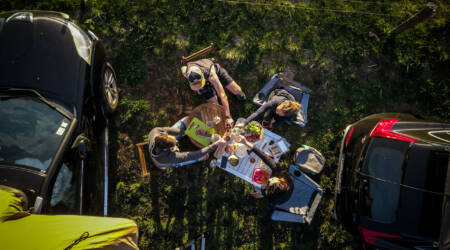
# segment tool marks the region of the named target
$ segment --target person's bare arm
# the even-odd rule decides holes
[[[230,111],[229,106],[228,100],[223,87],[215,71],[214,67],[212,68],[211,69],[210,76],[208,80],[212,83],[217,93],[218,94],[224,108],[225,114],[226,115],[228,119],[226,120],[231,120],[231,124],[233,122]]]
[[[259,199],[263,198],[264,197],[261,193],[257,192],[254,192],[250,193],[254,198]]]
[[[207,157],[206,155],[213,152],[219,145],[222,145],[226,142],[222,139],[218,141],[209,145],[209,146],[204,147],[201,149],[196,151],[178,152],[174,152],[170,157],[170,161],[173,165],[174,164],[196,160],[202,161],[206,159]]]
[[[267,165],[273,170],[277,168],[278,168],[276,162],[267,154],[258,148],[254,146],[255,145],[249,142],[248,142],[244,136],[240,136],[240,141],[250,149]]]
[[[160,127],[156,129],[158,134],[166,132],[164,133],[167,133],[169,135],[173,135],[173,136],[177,135],[181,132],[179,128],[164,127]]]
[[[187,66],[182,66],[181,68],[181,72],[184,77],[187,78],[188,78],[187,75]]]

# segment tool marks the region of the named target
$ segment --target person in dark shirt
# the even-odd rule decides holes
[[[271,129],[274,127],[278,127],[284,120],[289,120],[298,113],[301,107],[300,103],[296,102],[294,96],[284,89],[274,89],[270,94],[267,101],[245,120],[245,124],[249,123],[250,121],[254,120],[263,115],[263,121],[262,123],[264,127]]]
[[[233,80],[226,70],[222,67],[213,59],[203,59],[196,61],[188,62],[187,65],[180,68],[184,77],[188,79],[191,89],[203,97],[209,102],[214,103],[219,103],[216,94],[218,95],[224,108],[225,114],[227,118],[227,125],[231,126],[233,122],[229,108],[228,100],[224,90],[224,86],[226,88],[241,100],[245,100],[246,97],[240,86]]]
[[[260,190],[256,190],[256,192],[252,194],[255,198],[260,198],[267,197],[271,203],[281,200],[287,199],[291,193],[293,188],[293,179],[289,172],[285,170],[280,166],[267,154],[246,140],[244,136],[240,136],[240,141],[244,144],[262,160],[265,164],[271,168],[272,172],[267,185],[264,189]]]
[[[172,167],[183,166],[205,160],[208,158],[209,154],[215,150],[217,146],[226,143],[223,139],[217,141],[197,151],[181,152],[177,145],[178,140],[184,133],[186,127],[183,118],[171,127],[157,127],[151,130],[148,137],[150,158],[156,167],[163,170]]]

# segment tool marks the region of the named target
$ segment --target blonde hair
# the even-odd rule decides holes
[[[163,133],[155,137],[155,146],[162,149],[167,149],[172,147],[176,145],[176,140],[172,137],[168,137],[170,136],[166,133]]]
[[[283,112],[285,116],[291,116],[297,114],[300,109],[301,106],[302,105],[297,102],[293,101],[284,101],[276,108],[280,109]]]

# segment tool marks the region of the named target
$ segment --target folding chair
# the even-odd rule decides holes
[[[294,123],[302,127],[306,126],[307,120],[307,112],[311,90],[310,89],[295,81],[286,77],[284,74],[279,73],[274,75],[273,75],[269,82],[257,93],[253,99],[253,103],[259,106],[263,105],[267,100],[270,92],[277,88],[281,87],[285,89],[294,96],[295,100],[301,104],[301,108],[296,115],[289,121],[285,121],[289,124]]]
[[[294,185],[293,190],[288,200],[279,203],[274,205],[274,209],[270,218],[274,221],[279,221],[299,223],[306,223],[310,224],[314,216],[316,210],[319,204],[323,194],[323,191],[320,186],[302,172],[298,167],[291,165],[289,169],[289,172],[292,176],[294,180]]]
[[[156,167],[152,167],[148,165],[147,166],[147,162],[151,162],[151,160],[146,158],[148,157],[147,148],[148,142],[143,142],[136,144],[138,151],[142,173],[141,177],[146,177],[150,176],[150,172],[157,173],[158,173],[162,170]],[[190,160],[192,161],[187,161],[179,163],[174,164],[173,163],[171,167],[179,167],[193,164],[199,162],[199,160]]]
[[[213,52],[215,57],[214,58],[220,65],[219,56],[217,52],[213,43],[211,43],[210,46],[204,48],[186,57],[182,56],[182,64],[184,64],[188,63],[188,62],[203,56],[211,52]]]
[[[148,152],[144,150],[143,147],[148,145],[148,142],[142,142],[137,144],[136,144],[138,151],[142,173],[141,177],[148,177],[150,174],[148,170],[147,169],[147,165],[146,156],[147,154],[143,152]]]

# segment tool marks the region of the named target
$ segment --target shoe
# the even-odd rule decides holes
[[[242,90],[237,96],[237,98],[241,101],[245,101],[247,99],[245,94]]]

